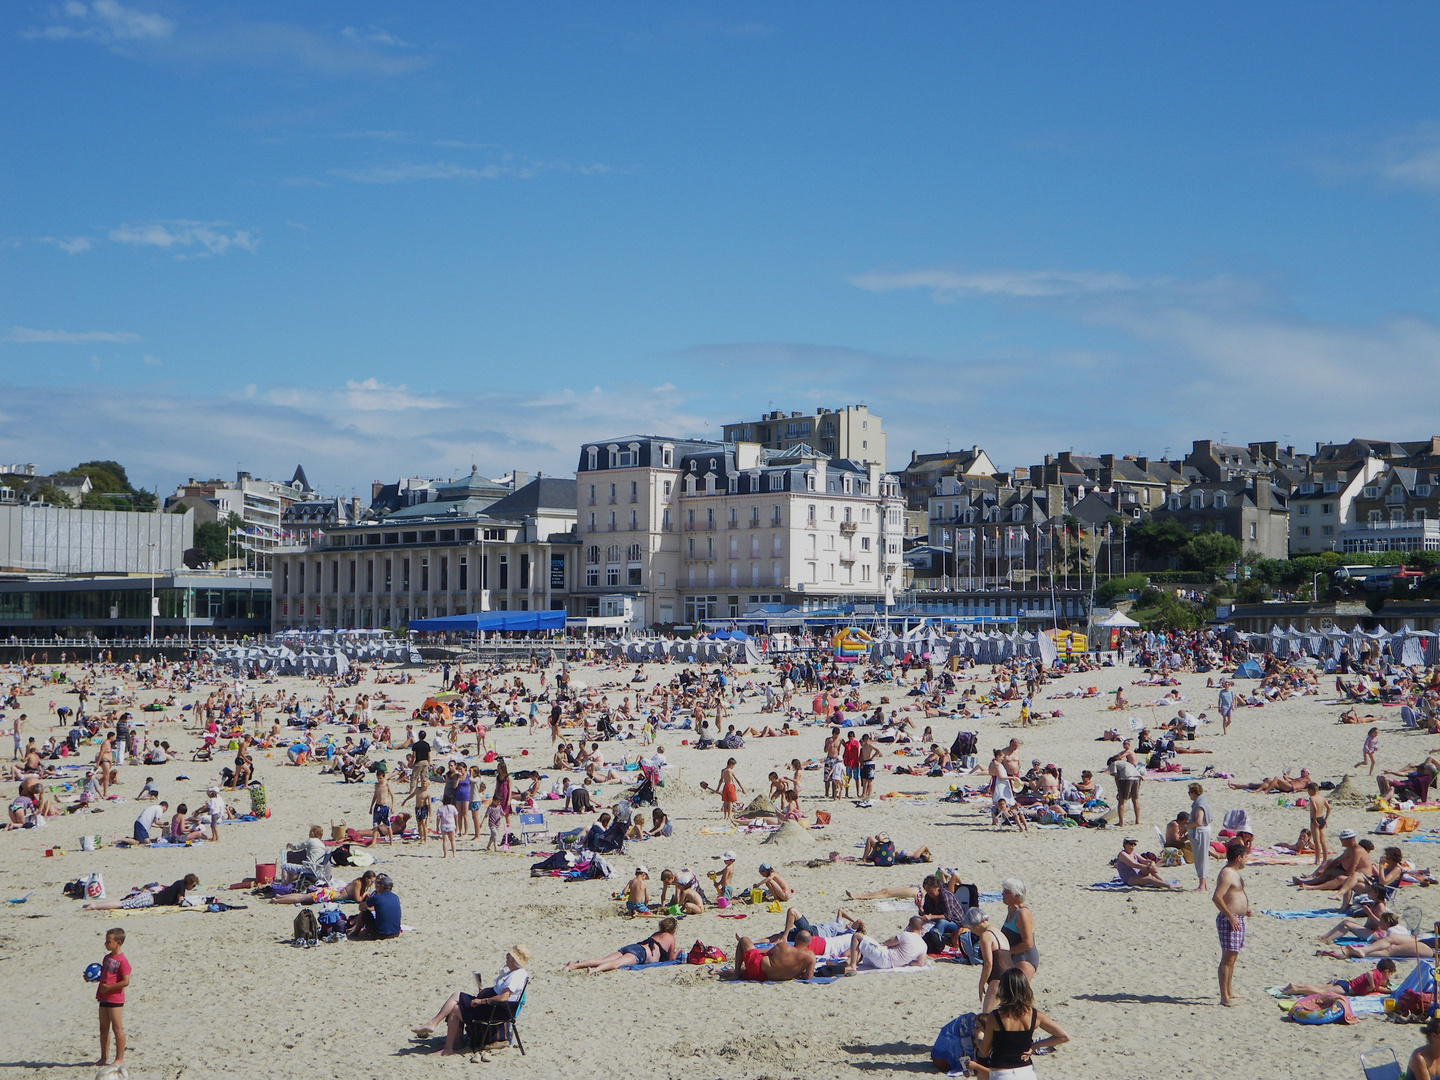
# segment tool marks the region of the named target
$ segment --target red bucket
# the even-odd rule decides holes
[[[260,886],[270,884],[275,880],[277,868],[277,864],[269,863],[257,863],[255,866],[255,885]]]

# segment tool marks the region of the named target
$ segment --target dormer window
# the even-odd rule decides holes
[[[1300,485],[1300,493],[1304,495],[1314,494],[1315,489],[1314,483],[1307,482]]]
[[[587,457],[587,470],[596,470],[598,467],[598,449],[595,447],[588,447],[586,451]]]
[[[1191,510],[1198,510],[1204,508],[1204,494],[1201,492],[1196,492],[1191,494]]]
[[[1218,509],[1225,507],[1227,498],[1225,493],[1221,492],[1216,492],[1214,496],[1213,506]]]
[[[1172,496],[1169,500],[1169,509],[1172,511],[1178,511],[1180,508],[1180,498],[1177,496]]]
[[[1025,507],[1021,505],[1012,506],[1011,516],[1011,520],[1015,522],[1023,521],[1025,517]]]
[[[806,490],[812,492],[816,491],[817,478],[815,473],[812,471],[806,473]]]
[[[664,446],[661,453],[662,459],[662,467],[667,468],[673,467],[673,447],[668,446]]]
[[[1331,480],[1324,482],[1323,489],[1324,493],[1334,493],[1338,491],[1339,487],[1338,481]]]
[[[1364,490],[1363,494],[1366,499],[1375,499],[1379,498],[1380,490],[1378,486],[1367,486]]]

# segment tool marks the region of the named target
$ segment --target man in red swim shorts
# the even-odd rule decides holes
[[[768,950],[758,950],[750,938],[738,936],[735,957],[735,978],[760,982],[770,981],[777,982],[812,978],[817,955],[807,946],[802,948],[782,942],[776,943]]]

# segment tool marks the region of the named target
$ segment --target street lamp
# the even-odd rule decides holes
[[[156,602],[155,590],[156,556],[157,542],[152,541],[148,545],[150,552],[150,593],[149,616],[149,642],[153,647],[154,641],[154,625]]]
[[[1320,571],[1312,575],[1312,603],[1318,603],[1319,599],[1318,582],[1320,578],[1324,576],[1324,571]]]

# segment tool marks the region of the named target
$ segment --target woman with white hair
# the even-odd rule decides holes
[[[531,959],[528,948],[521,944],[514,944],[506,953],[504,965],[492,986],[480,989],[476,996],[458,991],[450,996],[431,1020],[412,1030],[419,1039],[428,1039],[442,1023],[448,1025],[445,1045],[434,1053],[446,1056],[454,1054],[464,1026],[468,1023],[483,1024],[485,1029],[478,1058],[486,1062],[491,1061],[489,1050],[506,1044],[506,1028],[513,1019],[529,977],[526,969]],[[477,985],[482,981],[481,973],[476,973]]]
[[[1001,956],[1001,971],[1017,966],[1023,971],[1027,979],[1033,979],[1039,965],[1039,954],[1035,942],[1033,913],[1026,903],[1027,885],[1019,878],[1008,878],[1001,881],[1002,899],[1007,908],[1007,916],[1000,930],[1008,943]]]

